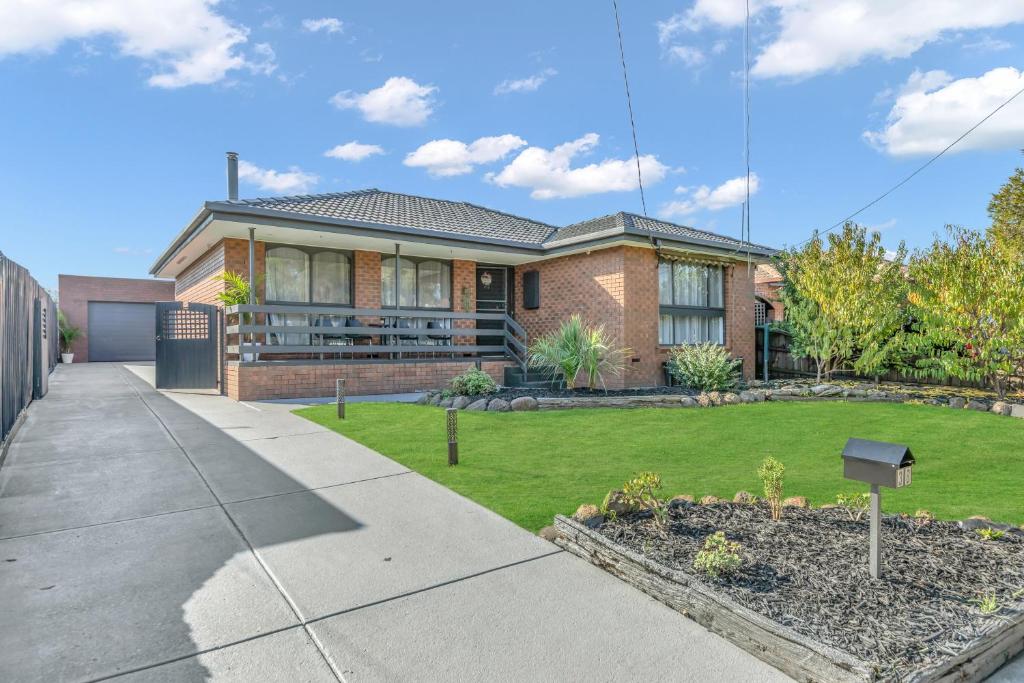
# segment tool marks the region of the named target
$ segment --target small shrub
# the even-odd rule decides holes
[[[769,503],[773,521],[780,521],[782,512],[782,502],[784,465],[773,457],[769,456],[763,460],[758,470],[758,475],[763,484],[765,500]]]
[[[976,532],[983,539],[989,541],[997,540],[1001,538],[1005,535],[1005,531],[988,528],[976,529]]]
[[[71,353],[73,343],[82,336],[82,330],[78,327],[71,325],[68,321],[63,311],[58,310],[58,324],[60,336],[60,343],[61,351],[65,353]]]
[[[914,516],[915,521],[918,526],[924,526],[934,521],[935,518],[933,513],[925,509],[919,509],[915,511]]]
[[[978,606],[979,611],[983,614],[992,614],[998,611],[999,609],[998,601],[994,593],[989,593],[974,601]]]
[[[669,352],[668,369],[673,378],[681,385],[704,392],[723,391],[732,388],[737,384],[740,361],[732,358],[724,347],[712,342],[700,343],[702,344],[675,346]]]
[[[480,370],[474,368],[452,378],[449,383],[449,389],[451,394],[464,396],[474,396],[496,392],[497,386],[493,379],[486,373]]]
[[[660,490],[662,486],[660,476],[651,472],[643,472],[633,479],[626,481],[622,486],[621,498],[623,502],[640,510],[648,510],[652,512],[656,524],[660,527],[664,527],[667,515],[667,509],[654,491]]]
[[[693,566],[695,570],[703,572],[710,578],[716,580],[735,573],[742,564],[742,560],[739,554],[741,547],[739,543],[726,540],[724,532],[718,531],[706,538],[703,549],[697,553]]]
[[[602,324],[595,326],[585,322],[579,314],[574,314],[560,325],[559,329],[536,339],[529,349],[529,366],[553,373],[561,373],[568,389],[575,389],[577,376],[582,372],[590,389],[596,389],[599,383],[603,386],[605,375],[617,375],[622,372],[627,358],[631,353],[630,349],[616,346]]]
[[[845,510],[852,521],[859,521],[867,511],[870,501],[870,494],[866,493],[841,493],[836,498],[837,504]]]

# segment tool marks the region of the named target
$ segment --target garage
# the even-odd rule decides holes
[[[88,308],[89,361],[135,361],[155,359],[155,303],[99,302],[89,301]]]

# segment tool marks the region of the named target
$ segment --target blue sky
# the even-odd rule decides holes
[[[368,187],[463,200],[561,225],[620,210],[641,211],[611,2],[259,2],[184,0],[162,3],[121,0],[7,0],[0,5],[0,199],[5,208],[0,250],[29,268],[44,285],[55,286],[57,272],[145,278],[149,265],[206,200],[224,198],[224,151],[239,151],[243,164],[242,196],[336,191]],[[893,184],[1024,85],[1024,2],[1008,0],[988,2],[753,0],[752,167],[757,179],[751,206],[753,240],[774,246],[789,245],[842,218]],[[620,6],[649,214],[738,237],[743,166],[742,121],[742,0],[643,2],[621,0]],[[858,218],[881,229],[886,245],[924,246],[948,222],[983,228],[988,197],[1023,160],[1024,95],[912,182]]]

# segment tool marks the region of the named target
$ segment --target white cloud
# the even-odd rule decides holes
[[[615,191],[632,191],[638,188],[636,158],[621,159],[608,159],[585,166],[573,168],[570,164],[577,155],[591,151],[599,143],[599,134],[589,133],[576,140],[565,143],[550,150],[538,147],[529,147],[518,154],[514,160],[496,174],[488,174],[487,179],[502,187],[523,187],[531,189],[531,197],[535,199],[568,198]],[[645,185],[652,185],[662,180],[670,169],[651,155],[640,156],[640,165]]]
[[[132,0],[10,0],[0,3],[0,56],[22,53],[51,53],[66,41],[111,37],[121,55],[141,59],[156,70],[147,80],[150,85],[163,88],[176,88],[190,85],[215,83],[225,79],[229,72],[246,68],[258,73],[267,73],[265,55],[257,54],[258,62],[252,64],[241,49],[248,38],[249,28],[232,22],[214,11],[217,0],[177,0],[155,3]]]
[[[772,38],[757,56],[751,73],[759,77],[805,77],[856,65],[868,58],[896,59],[908,57],[925,45],[948,36],[952,32],[995,28],[1024,21],[1024,3],[1019,0],[990,0],[980,3],[963,2],[958,0],[848,0],[842,2],[828,2],[820,0],[762,0],[751,4],[751,14],[764,16],[764,21],[774,24]],[[706,27],[729,29],[741,27],[744,20],[744,0],[697,0],[691,9],[658,23],[659,40],[664,47],[686,32],[700,31]]]
[[[895,156],[938,153],[1024,86],[1024,73],[1012,67],[1003,67],[991,70],[979,77],[955,80],[943,71],[914,72],[903,87],[888,115],[885,127],[878,131],[867,131],[862,135],[873,146]],[[950,151],[964,151],[972,149],[1012,149],[1024,146],[1024,99],[1018,98],[983,124]]]
[[[668,48],[668,55],[673,59],[681,62],[689,67],[696,67],[702,65],[706,60],[704,53],[697,47],[686,45],[675,45]]]
[[[357,141],[352,141],[338,145],[326,151],[323,156],[337,159],[356,162],[361,161],[373,155],[383,154],[384,150],[380,146],[371,144],[364,144]]]
[[[1000,39],[995,39],[987,35],[978,40],[970,43],[965,43],[963,46],[964,49],[979,52],[992,52],[1003,51],[1012,48],[1013,44],[1007,41]]]
[[[407,155],[403,163],[407,166],[425,168],[432,176],[450,176],[461,175],[471,172],[476,165],[494,162],[506,157],[509,153],[527,144],[525,140],[515,135],[506,134],[500,136],[482,137],[469,144],[460,141],[448,139],[433,140],[421,146]]]
[[[240,160],[238,167],[239,180],[254,185],[261,189],[277,193],[294,194],[303,194],[320,180],[315,174],[305,172],[294,166],[283,172],[270,169],[264,169],[244,160]]]
[[[661,216],[667,218],[692,214],[702,210],[709,210],[714,211],[739,205],[745,201],[746,191],[746,176],[740,176],[728,180],[713,189],[706,185],[702,185],[693,190],[688,199],[672,201],[663,205],[660,211]],[[756,194],[759,189],[760,181],[756,173],[752,173],[750,179],[750,195]],[[685,194],[689,192],[689,188],[678,187],[676,193]]]
[[[514,80],[505,80],[498,84],[494,89],[494,94],[499,95],[520,92],[530,92],[535,91],[551,77],[555,76],[558,72],[552,68],[546,68],[540,72],[526,78]]]
[[[414,126],[423,124],[431,115],[434,106],[433,95],[438,89],[433,86],[419,84],[407,77],[391,77],[381,86],[364,93],[354,93],[350,91],[340,91],[329,100],[332,104],[340,109],[358,109],[366,121],[401,126]]]
[[[325,17],[318,19],[304,19],[301,23],[303,30],[310,32],[317,32],[322,31],[330,34],[343,33],[343,21],[333,17]]]

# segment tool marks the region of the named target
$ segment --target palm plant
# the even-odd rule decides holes
[[[603,326],[593,326],[586,323],[579,314],[574,314],[560,325],[559,329],[535,339],[529,350],[529,366],[562,374],[568,389],[575,389],[577,376],[582,372],[586,375],[588,388],[595,389],[599,381],[603,387],[605,374],[617,375],[623,370],[625,357],[630,353],[628,349],[616,347]]]
[[[224,291],[218,293],[216,298],[227,306],[254,303],[258,303],[258,299],[249,280],[241,274],[233,271],[227,271],[218,276],[218,279],[224,282],[226,286]]]
[[[69,323],[63,311],[58,310],[58,323],[62,352],[65,353],[71,353],[73,344],[82,334],[81,329]]]

